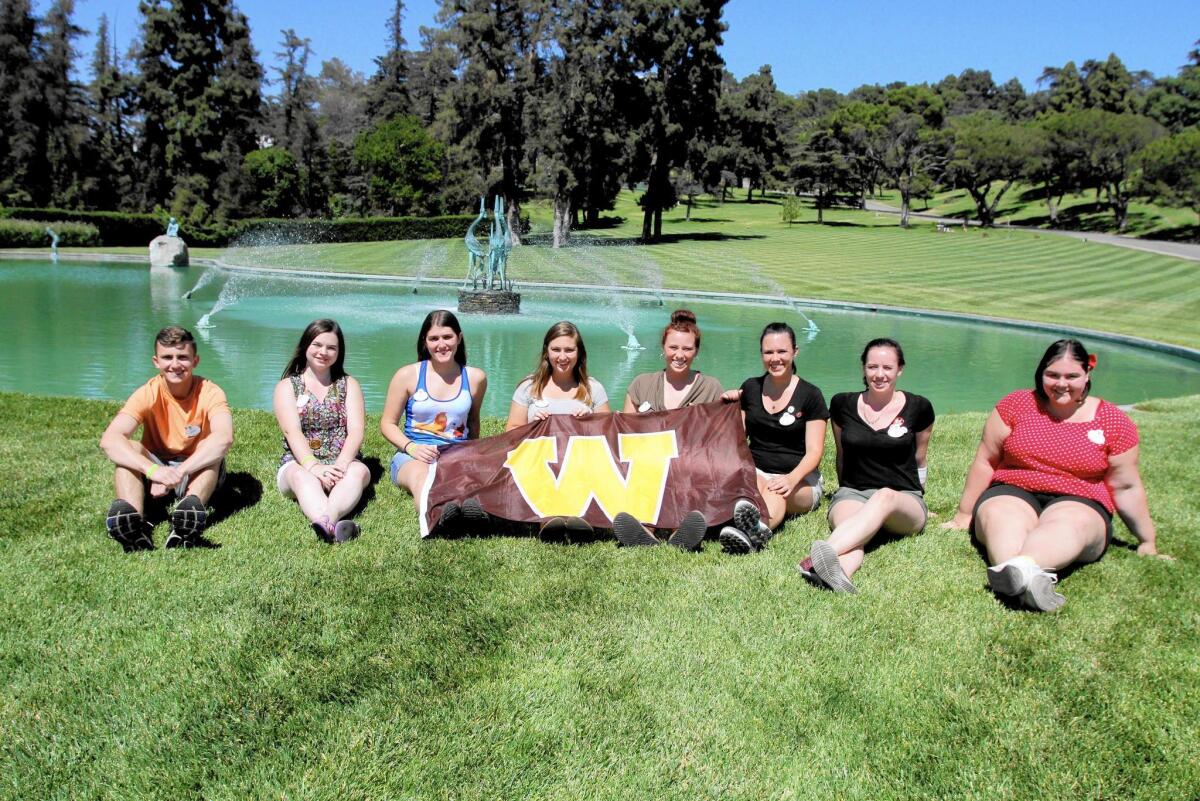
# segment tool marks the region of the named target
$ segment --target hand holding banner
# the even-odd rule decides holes
[[[459,444],[443,453],[431,469],[420,504],[422,537],[435,528],[444,504],[475,496],[489,515],[513,521],[535,523],[553,516],[580,516],[597,528],[609,528],[616,513],[627,512],[648,525],[675,529],[689,511],[699,510],[711,525],[730,520],[734,503],[742,497],[756,501],[765,518],[765,508],[757,493],[755,472],[737,404],[713,403],[667,412],[635,415],[607,414],[578,418],[558,414],[498,436]]]

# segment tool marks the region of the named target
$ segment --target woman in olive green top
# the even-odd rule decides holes
[[[721,400],[723,389],[719,381],[690,368],[700,348],[701,334],[692,311],[681,309],[672,313],[670,322],[663,331],[662,342],[665,369],[636,376],[627,390],[623,412],[628,414],[666,411]],[[629,513],[621,512],[613,518],[613,531],[622,545],[629,546],[662,544],[660,540]],[[691,511],[683,520],[678,530],[666,541],[685,550],[695,550],[705,534],[707,523],[699,511]]]

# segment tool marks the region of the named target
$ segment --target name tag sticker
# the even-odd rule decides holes
[[[191,438],[195,437],[199,435],[201,431],[201,427],[194,425],[187,425],[184,430],[186,437]]]
[[[653,405],[648,401],[643,401],[638,407],[638,411],[643,413],[649,411]]]
[[[1104,431],[1100,429],[1092,429],[1087,432],[1087,436],[1090,441],[1097,445],[1104,445],[1106,441]]]

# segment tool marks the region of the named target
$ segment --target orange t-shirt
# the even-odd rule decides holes
[[[134,392],[120,411],[136,419],[143,427],[142,443],[149,451],[165,461],[185,459],[193,453],[197,444],[211,433],[210,419],[214,413],[230,411],[225,394],[214,382],[194,375],[191,392],[184,399],[176,399],[171,393],[163,376],[157,375]]]

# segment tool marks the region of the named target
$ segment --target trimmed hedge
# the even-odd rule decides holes
[[[433,217],[395,217],[284,219],[263,218],[241,220],[206,228],[192,228],[181,223],[181,234],[189,245],[198,247],[263,246],[285,243],[330,243],[449,238],[462,238],[476,215],[446,215]],[[144,246],[166,230],[164,223],[157,215],[132,213],[23,208],[0,208],[0,217],[61,224],[65,221],[76,221],[90,224],[99,230],[99,241],[92,244],[108,246]],[[521,229],[529,230],[529,217],[521,215]]]
[[[0,247],[14,247],[37,248],[50,247],[51,241],[46,231],[47,227],[51,227],[59,237],[59,245],[64,246],[95,246],[101,243],[99,232],[96,226],[84,223],[65,222],[55,223],[50,226],[41,221],[10,219],[0,219]]]
[[[164,222],[155,215],[117,212],[82,211],[48,208],[18,208],[0,208],[0,218],[28,220],[50,223],[78,222],[88,224],[98,231],[98,241],[89,244],[111,246],[146,246],[154,237],[164,233],[165,227]]]

